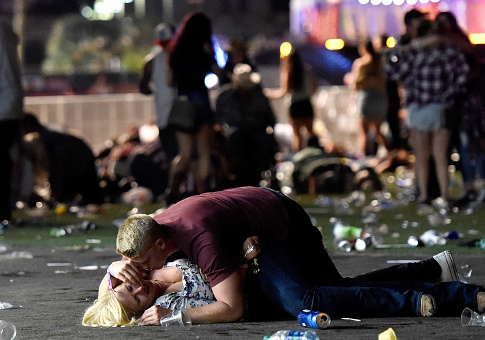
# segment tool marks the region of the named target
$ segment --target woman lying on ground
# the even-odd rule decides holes
[[[154,270],[146,274],[145,280],[136,287],[128,283],[111,276],[110,271],[111,266],[123,266],[127,268],[138,266],[134,261],[125,259],[113,262],[108,268],[107,273],[99,286],[98,297],[90,307],[85,311],[82,323],[84,326],[99,327],[108,327],[146,325],[159,325],[161,316],[160,309],[167,309],[174,310],[199,307],[214,302],[215,298],[209,283],[201,272],[199,267],[186,258],[181,258],[168,262],[163,268]],[[245,242],[243,248],[246,261],[255,258],[260,251],[258,245],[258,237],[250,237]]]

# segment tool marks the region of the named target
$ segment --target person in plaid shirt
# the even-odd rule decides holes
[[[410,45],[405,47],[398,47],[384,66],[386,73],[390,79],[403,82],[405,89],[408,114],[406,123],[410,131],[411,137],[410,141],[416,155],[415,174],[420,190],[419,202],[423,204],[430,204],[427,191],[428,185],[429,160],[432,154],[436,164],[436,173],[439,183],[441,198],[446,200],[448,188],[448,164],[447,151],[451,134],[450,130],[446,125],[446,117],[445,113],[454,103],[458,95],[464,92],[468,76],[469,68],[464,55],[459,48],[432,34],[432,22],[428,20],[423,20],[418,29],[418,38],[412,41]]]

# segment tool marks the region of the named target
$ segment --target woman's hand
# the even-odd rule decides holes
[[[131,260],[122,260],[120,261],[116,261],[111,264],[109,269],[109,273],[114,277],[123,282],[129,283],[135,287],[142,286],[144,282],[144,274],[140,266],[135,262]]]
[[[254,258],[261,252],[259,238],[258,236],[251,236],[246,239],[243,244],[243,250],[244,256],[246,260],[250,260]]]
[[[169,309],[166,309],[162,307],[154,305],[147,309],[138,320],[138,324],[141,325],[145,326],[150,325],[154,325],[159,326],[160,324],[160,318],[164,316],[172,313],[173,311]]]

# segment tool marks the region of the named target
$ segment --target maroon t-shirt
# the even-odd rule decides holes
[[[242,187],[216,192],[212,192],[190,197],[181,201],[154,217],[157,222],[166,226],[170,237],[178,247],[198,265],[207,276],[212,286],[216,285],[232,274],[242,259],[242,246],[245,239],[250,236],[258,236],[262,239],[269,238],[286,239],[289,231],[288,214],[281,200],[278,195],[264,188],[250,187]]]

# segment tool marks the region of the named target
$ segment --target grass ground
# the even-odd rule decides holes
[[[416,253],[416,248],[398,246],[407,243],[409,236],[418,237],[426,231],[432,229],[444,235],[449,232],[455,232],[461,237],[447,241],[446,245],[433,245],[433,252],[437,253],[444,249],[450,249],[453,253],[480,254],[485,252],[482,248],[465,246],[465,243],[485,238],[485,203],[469,209],[453,210],[444,216],[434,212],[430,214],[417,214],[418,208],[417,203],[397,200],[403,192],[389,178],[392,173],[382,178],[387,185],[387,196],[378,197],[374,194],[367,194],[364,202],[353,202],[346,196],[323,196],[313,197],[302,195],[294,197],[314,219],[314,223],[319,227],[323,235],[325,244],[330,251],[338,251],[334,241],[333,230],[330,218],[339,218],[346,224],[359,227],[374,234],[381,244],[394,245],[389,248],[368,247],[365,252],[378,253],[392,252],[407,253]],[[23,247],[75,247],[80,249],[94,245],[98,247],[114,247],[117,230],[116,222],[123,221],[134,207],[120,204],[104,205],[102,210],[96,213],[88,212],[82,209],[71,212],[55,213],[60,210],[28,209],[19,209],[14,212],[14,225],[9,226],[0,237],[0,242],[10,246]],[[137,209],[144,213],[152,213],[160,208],[160,204],[147,204]],[[84,221],[90,221],[97,227],[93,230],[81,231],[75,229]],[[73,234],[58,237],[54,235],[58,228],[70,228],[74,229]],[[432,218],[439,219],[441,223],[433,224]],[[364,222],[365,217],[372,219],[371,223]]]

